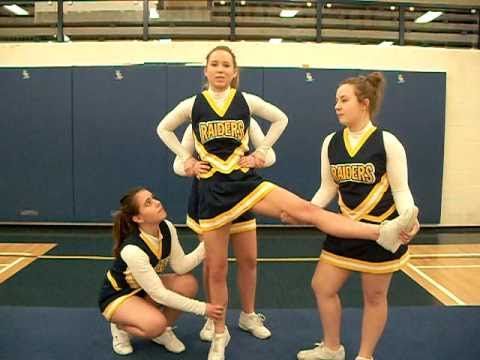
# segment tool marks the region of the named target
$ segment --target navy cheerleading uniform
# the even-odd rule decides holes
[[[117,257],[110,268],[106,273],[99,297],[99,306],[103,315],[109,320],[120,304],[130,297],[134,295],[145,297],[146,293],[139,285],[128,269],[128,265],[121,257]],[[148,256],[150,264],[155,270],[159,274],[163,273],[168,263],[171,249],[171,233],[165,221],[160,224],[160,231],[163,237],[161,247],[156,246],[141,232],[137,231],[124,240],[122,244],[121,249],[128,245],[133,245],[139,247]]]
[[[168,265],[176,274],[184,274],[190,271],[204,259],[205,253],[203,242],[194,250],[186,256],[181,246],[175,228],[171,222],[165,220],[159,224],[159,237],[153,236],[138,228],[121,243],[120,256],[115,257],[113,263],[106,273],[98,301],[100,309],[105,318],[110,321],[114,313],[122,303],[132,296],[149,297],[159,304],[182,311],[190,312],[199,315],[204,315],[206,310],[206,303],[183,296],[165,288],[161,279]]]
[[[344,129],[337,132],[332,136],[328,145],[328,157],[331,175],[338,188],[338,205],[342,214],[354,220],[375,224],[379,224],[386,220],[390,220],[398,216],[387,174],[387,158],[384,141],[383,132],[372,125],[363,135],[356,147],[351,146],[348,137],[348,129]],[[408,261],[408,246],[402,245],[394,254],[385,249],[375,242],[356,239],[342,239],[328,234],[321,255],[321,260],[336,266],[356,271],[371,273],[388,273],[396,271]]]
[[[207,90],[196,96],[193,104],[191,116],[195,148],[200,160],[208,162],[212,168],[206,173],[198,176],[198,180],[193,182],[188,208],[187,225],[198,233],[215,230],[229,223],[236,222],[238,227],[250,227],[255,220],[252,214],[248,212],[252,207],[272,191],[276,186],[270,182],[266,181],[251,168],[241,168],[238,163],[241,157],[247,155],[249,150],[248,146],[249,140],[248,130],[251,116],[249,107],[242,93],[231,88],[223,107],[219,108]]]

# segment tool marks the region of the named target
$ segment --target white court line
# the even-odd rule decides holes
[[[14,266],[18,263],[26,259],[24,258],[18,258],[18,259],[11,263],[3,269],[0,270],[0,274],[6,271],[10,268]]]
[[[407,264],[407,267],[414,271],[415,272],[425,280],[442,292],[445,295],[452,299],[456,304],[457,305],[466,305],[466,303],[464,302],[456,296],[450,291],[446,288],[437,282],[420,270],[411,264]]]
[[[480,265],[421,265],[419,266],[415,266],[419,269],[454,269],[473,268],[480,268]]]

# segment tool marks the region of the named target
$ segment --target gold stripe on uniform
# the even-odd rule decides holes
[[[348,217],[354,220],[358,220],[363,218],[367,215],[376,207],[383,197],[384,193],[388,190],[389,186],[387,175],[386,172],[382,177],[380,181],[375,185],[366,198],[354,209],[350,209],[343,201],[340,194],[338,202],[342,213]]]
[[[211,169],[207,173],[198,175],[198,177],[203,179],[211,177],[216,171],[220,172],[224,174],[230,174],[234,170],[240,170],[244,172],[244,173],[248,172],[249,168],[243,168],[238,165],[240,159],[249,149],[248,145],[249,139],[248,131],[244,136],[240,144],[225,161],[217,156],[208,152],[195,135],[193,135],[195,144],[195,148],[200,157],[201,160],[207,162],[211,165]]]
[[[110,283],[112,286],[116,291],[120,291],[121,289],[114,277],[111,274],[110,269],[107,273],[107,278]]]
[[[249,231],[257,229],[256,228],[256,219],[246,221],[237,223],[233,223],[230,229],[230,234],[235,234]],[[186,225],[196,233],[200,235],[205,231],[201,228],[200,224],[193,219],[187,215],[186,224]]]
[[[256,229],[256,219],[252,219],[247,221],[237,223],[233,223],[230,229],[230,234],[236,234],[244,232],[251,231]]]
[[[128,299],[133,296],[137,293],[143,289],[137,289],[132,292],[116,299],[109,304],[102,313],[105,318],[109,321],[110,321],[114,313],[118,308],[121,304],[122,304]]]
[[[205,98],[212,109],[216,112],[218,116],[223,117],[230,106],[236,93],[236,89],[232,88],[231,88],[227,97],[222,107],[218,107],[215,101],[211,96],[208,90],[203,91],[202,93]]]
[[[270,192],[276,188],[275,184],[265,181],[259,185],[249,194],[245,197],[232,208],[224,213],[220,214],[213,218],[204,220],[200,219],[199,222],[201,228],[203,232],[207,231],[211,231],[221,227],[226,224],[232,221],[238,217],[245,212],[251,209],[257,203],[270,193]]]
[[[359,260],[341,256],[331,253],[327,251],[323,250],[320,257],[320,260],[335,266],[349,270],[368,273],[381,274],[389,273],[397,271],[402,267],[409,261],[410,255],[408,250],[400,259],[393,260],[377,263]]]
[[[199,224],[193,219],[187,215],[186,221],[186,225],[191,229],[198,234],[202,234],[202,230]]]
[[[130,270],[127,269],[124,273],[125,280],[129,286],[129,287],[133,289],[137,289],[141,287],[140,286],[134,277]]]
[[[377,216],[373,215],[366,215],[362,217],[363,220],[367,220],[373,222],[380,223],[387,219],[389,216],[395,212],[396,208],[395,204],[393,204],[389,209],[382,214]]]
[[[352,147],[349,140],[349,132],[348,128],[345,128],[343,132],[343,136],[344,144],[350,156],[350,157],[354,157],[368,139],[370,136],[377,128],[373,126],[372,128],[365,133],[355,147]]]
[[[151,239],[151,235],[149,235],[140,230],[140,237],[146,244],[152,252],[158,258],[156,259],[160,259],[162,255],[162,248],[161,244],[162,243],[158,244],[156,242]],[[160,235],[161,237],[161,232]]]

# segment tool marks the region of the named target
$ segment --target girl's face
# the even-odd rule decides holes
[[[360,102],[355,93],[355,89],[354,85],[348,84],[343,84],[337,89],[336,98],[335,111],[340,123],[345,126],[352,127],[362,124],[368,114],[368,99]]]
[[[133,220],[139,224],[143,223],[148,224],[158,224],[166,218],[167,214],[162,204],[150,191],[146,190],[141,190],[135,195],[135,199],[137,202],[139,211],[138,214],[133,217]]]
[[[234,65],[232,56],[229,52],[222,50],[217,50],[211,53],[206,66],[204,70],[204,74],[207,79],[208,83],[211,88],[215,90],[220,91],[227,89],[230,85],[232,81],[237,75],[237,70]]]

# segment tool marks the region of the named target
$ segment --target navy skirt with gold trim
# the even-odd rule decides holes
[[[189,200],[187,221],[187,225],[193,230],[198,233],[215,230],[229,223],[242,224],[246,226],[245,229],[251,229],[252,219],[254,222],[254,216],[248,211],[260,201],[277,186],[267,181],[250,169],[247,173],[237,170],[229,174],[225,174],[218,172],[206,179],[194,179]]]
[[[390,273],[398,270],[409,260],[408,246],[402,245],[394,254],[382,247],[374,241],[350,239],[344,239],[328,235],[324,244],[320,259],[333,265],[350,270],[369,273]]]
[[[117,290],[113,288],[109,280],[105,277],[100,293],[98,300],[98,303],[100,310],[107,320],[111,321],[110,320],[113,314],[120,304],[127,299],[132,296],[138,296],[143,298],[147,295],[145,291],[141,288],[135,289],[128,287],[124,287]]]

